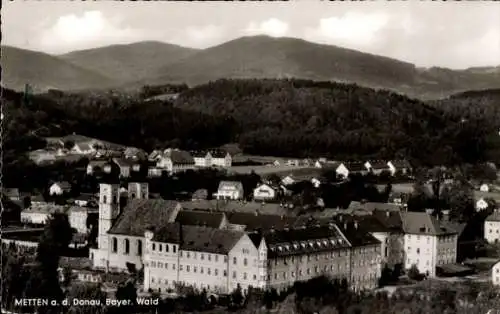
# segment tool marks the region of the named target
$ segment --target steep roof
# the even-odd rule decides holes
[[[401,214],[403,225],[403,229],[405,233],[412,234],[431,235],[435,236],[440,235],[455,234],[458,232],[448,227],[442,226],[436,218],[429,214],[422,212],[403,212]]]
[[[500,222],[500,211],[499,209],[495,209],[495,211],[490,215],[486,218],[486,221],[493,221]]]
[[[372,169],[379,170],[389,169],[387,162],[378,160],[374,161],[369,161],[370,164]]]
[[[1,193],[10,198],[13,197],[19,198],[20,197],[20,193],[18,188],[3,188]]]
[[[210,212],[190,210],[182,210],[176,215],[175,222],[183,225],[204,226],[214,228],[219,228],[224,218],[224,213],[218,212]]]
[[[411,167],[410,163],[406,160],[393,160],[389,162],[397,169],[407,169],[411,168]]]
[[[143,236],[146,229],[149,228],[155,228],[172,221],[174,219],[173,215],[178,203],[175,201],[171,201],[160,199],[133,199],[128,201],[128,203],[120,214],[110,230],[109,233],[114,234],[123,234],[135,236]]]
[[[222,150],[216,149],[214,150],[210,150],[210,153],[213,158],[225,158],[227,154],[228,153]]]
[[[191,151],[190,154],[193,156],[191,157],[201,158],[205,158],[207,154],[207,151],[203,150],[199,150],[195,151]]]
[[[351,172],[360,172],[367,171],[367,169],[364,164],[365,163],[357,162],[353,162],[349,163],[345,163],[344,166]]]
[[[76,143],[75,146],[79,148],[79,150],[83,151],[87,151],[92,149],[91,145],[89,144],[91,143],[87,143],[84,142],[80,143]]]
[[[208,192],[207,189],[199,189],[195,191],[192,196],[192,199],[197,200],[206,200],[208,196]]]
[[[348,210],[363,210],[365,211],[372,212],[375,210],[382,210],[399,211],[403,209],[400,205],[389,203],[366,202],[361,202],[353,201],[349,204]]]
[[[203,252],[219,254],[227,254],[245,234],[244,232],[231,230],[196,226],[182,225],[175,223],[168,223],[154,231],[153,241],[168,243],[174,243],[179,244],[181,250]]]
[[[194,164],[194,160],[192,156],[189,152],[180,150],[171,150],[169,154],[168,154],[173,164],[180,164],[184,165],[189,164]]]
[[[54,185],[58,185],[61,189],[71,189],[71,184],[69,182],[65,181],[62,181],[58,182],[54,182],[53,186]]]
[[[349,243],[344,236],[336,226],[330,225],[328,226],[317,226],[304,228],[268,231],[262,234],[266,241],[268,248],[268,257],[298,255],[316,252],[329,251],[333,249],[349,247]],[[257,242],[257,238],[254,238],[254,243]]]
[[[383,210],[374,210],[372,214],[375,218],[387,228],[391,230],[396,231],[402,232],[403,230],[403,223],[401,215],[401,213],[399,212]]]
[[[226,200],[198,200],[196,201],[182,202],[180,203],[183,209],[201,210],[209,210],[225,212],[239,212],[256,214],[256,212],[260,214],[281,215],[292,215],[294,210],[280,204],[274,203],[250,202]]]

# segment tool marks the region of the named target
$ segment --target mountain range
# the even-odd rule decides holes
[[[223,78],[295,78],[353,83],[378,89],[388,89],[415,97],[426,99],[445,97],[461,91],[500,88],[500,67],[487,67],[456,70],[441,68],[418,68],[413,64],[389,58],[335,46],[312,43],[301,39],[289,38],[274,38],[265,36],[241,37],[207,49],[193,49],[165,43],[149,41],[123,45],[115,45],[72,52],[62,55],[53,55],[6,46],[2,46],[3,86],[20,91],[27,82],[33,86],[35,91],[43,91],[49,89],[72,90],[79,89],[112,88],[120,89],[139,88],[144,85],[157,85],[175,83],[186,83],[192,86]]]

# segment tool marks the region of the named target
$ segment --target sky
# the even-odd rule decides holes
[[[243,36],[266,35],[277,37],[294,37],[317,43],[339,46],[390,57],[409,62],[421,67],[435,66],[459,69],[475,66],[500,66],[500,2],[424,2],[416,1],[328,2],[308,0],[290,2],[131,2],[97,1],[93,2],[73,1],[18,1],[4,2],[2,9],[2,44],[54,54],[115,44],[123,44],[148,40],[160,41],[195,48],[208,48]]]

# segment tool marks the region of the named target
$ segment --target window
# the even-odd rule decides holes
[[[113,204],[118,204],[117,199],[117,197],[115,196],[113,196]]]
[[[253,278],[254,281],[255,279],[256,281],[257,277],[254,273]]]
[[[233,277],[232,275],[233,279],[236,279],[236,271],[233,271]]]
[[[113,253],[117,253],[117,240],[114,236],[112,239],[112,251]]]
[[[248,273],[244,272],[243,279],[246,280],[247,280],[247,274]]]
[[[162,262],[158,262],[158,268],[162,268],[163,267],[163,263]]]
[[[155,251],[156,249],[156,244],[154,243],[152,243],[152,251]]]
[[[223,276],[226,277],[227,277],[227,272],[225,269],[223,272]]]
[[[190,258],[190,252],[187,252],[186,257],[189,258]]]
[[[235,257],[233,257],[233,264],[236,265],[237,263],[237,258]]]
[[[142,255],[142,240],[138,239],[140,240],[137,240],[137,255],[140,255],[138,256]]]
[[[102,201],[105,205],[107,202],[107,196],[105,195],[103,195],[102,200]]]
[[[201,260],[204,260],[204,254],[201,254],[200,257]]]
[[[175,270],[176,268],[176,264],[172,264],[172,269]]]
[[[208,257],[208,261],[211,261],[211,254],[208,254],[207,259]]]
[[[176,246],[174,245],[173,244],[172,249],[173,253],[176,253]],[[182,254],[181,255],[182,257]]]
[[[216,255],[215,256],[215,262],[218,262],[218,257],[220,256]]]
[[[183,264],[179,265],[179,271],[183,271],[183,265],[181,265]],[[174,265],[175,265],[175,264],[174,263]]]
[[[200,273],[203,274],[204,272],[204,268],[202,267],[200,267]]]
[[[218,276],[218,269],[214,269],[214,275],[217,276]]]
[[[159,244],[159,252],[162,252],[163,246],[162,244]]]
[[[207,270],[207,274],[210,275],[211,275],[211,268],[208,268]]]
[[[276,272],[274,275],[274,279],[277,280],[278,276],[278,275]]]
[[[165,265],[165,269],[168,269],[168,263],[163,264]]]
[[[196,273],[197,272],[197,268],[195,265],[193,268],[193,272]]]
[[[151,262],[151,267],[154,268],[156,267],[156,262],[154,261]]]
[[[189,272],[190,270],[190,265],[187,265],[186,267],[186,271]]]
[[[247,263],[247,258],[244,258],[244,266],[247,266],[248,262]]]
[[[416,254],[420,254],[420,248],[417,248],[416,252],[418,253]]]

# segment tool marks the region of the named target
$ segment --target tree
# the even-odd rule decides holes
[[[238,284],[234,291],[231,294],[231,300],[232,306],[236,307],[237,308],[241,307],[242,304],[244,300],[244,298],[240,284]]]
[[[69,300],[75,299],[86,300],[97,300],[101,301],[101,306],[85,306],[71,305],[68,312],[70,314],[101,314],[106,313],[106,307],[104,306],[107,295],[102,290],[101,284],[72,284],[68,291],[67,296]]]
[[[64,142],[64,148],[69,150],[73,148],[75,146],[75,142],[71,140],[68,140]]]
[[[407,273],[408,277],[413,280],[418,280],[422,277],[421,276],[420,272],[418,268],[414,263],[410,268]]]

